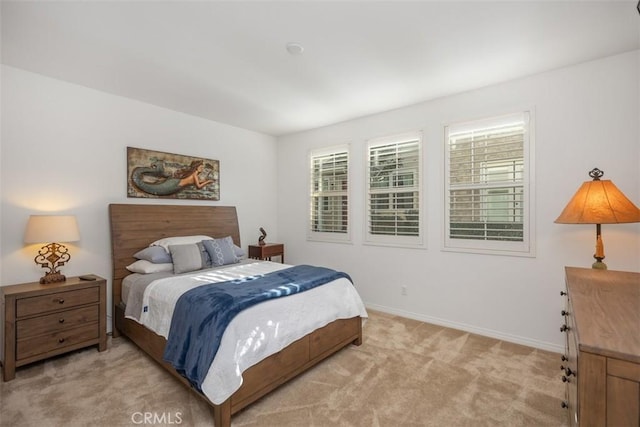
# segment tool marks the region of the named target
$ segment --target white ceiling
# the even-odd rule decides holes
[[[224,123],[273,135],[282,135],[338,122],[618,53],[640,49],[640,20],[635,1],[456,1],[247,2],[123,1],[101,2],[1,2],[2,63],[74,83]],[[306,48],[302,56],[292,56],[284,49],[287,42],[299,42]]]

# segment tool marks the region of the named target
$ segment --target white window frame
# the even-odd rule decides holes
[[[351,198],[352,176],[350,144],[343,144],[334,146],[310,150],[308,156],[308,211],[307,234],[307,240],[312,241],[330,242],[347,243],[351,243]],[[345,193],[347,200],[347,223],[346,232],[321,232],[312,230],[313,216],[313,209],[314,187],[312,167],[315,158],[328,156],[340,153],[346,153],[347,159],[347,191],[339,191],[336,193]]]
[[[535,257],[535,176],[534,153],[535,141],[534,110],[530,108],[517,113],[503,115],[484,119],[445,125],[444,138],[445,163],[444,168],[444,205],[443,250],[448,251],[530,257]],[[477,129],[484,129],[517,120],[522,120],[524,128],[523,149],[523,170],[510,172],[514,175],[522,174],[523,232],[523,241],[480,240],[457,238],[450,238],[450,153],[449,144],[450,134]],[[485,191],[490,191],[491,187],[487,186]]]
[[[423,135],[421,131],[413,131],[384,137],[369,139],[365,145],[365,153],[364,157],[365,169],[364,231],[363,229],[364,244],[386,246],[393,246],[423,248],[425,239],[424,232],[425,228],[423,200],[424,189],[423,180]],[[371,204],[370,206],[371,195],[377,191],[370,189],[370,149],[384,145],[397,144],[411,141],[418,141],[418,150],[417,177],[414,174],[414,184],[417,188],[417,197],[414,203],[418,210],[418,236],[407,236],[372,234],[370,225],[371,217]],[[401,189],[396,193],[403,193]],[[394,202],[389,200],[390,205]]]

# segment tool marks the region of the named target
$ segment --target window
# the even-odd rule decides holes
[[[348,145],[310,152],[310,214],[309,239],[327,241],[349,241],[349,205],[348,196],[349,174],[349,154]]]
[[[448,126],[446,130],[446,160],[445,249],[464,250],[475,252],[533,255],[532,232],[533,199],[530,195],[532,178],[530,120],[529,113],[525,112],[497,118]]]
[[[368,184],[367,201],[366,238],[367,242],[374,243],[402,245],[422,245],[421,194],[420,178],[421,174],[421,134],[417,132],[390,137],[370,140],[367,145],[368,155],[367,180]]]

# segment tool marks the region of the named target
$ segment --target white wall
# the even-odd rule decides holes
[[[595,243],[595,225],[560,225],[553,222],[582,182],[590,179],[587,174],[594,167],[600,168],[636,205],[640,204],[640,134],[638,126],[639,108],[639,52],[633,52],[490,87],[278,139],[278,203],[279,237],[287,244],[287,262],[325,265],[344,270],[350,274],[368,307],[551,350],[562,351],[564,338],[560,332],[562,300],[558,292],[564,287],[563,265],[590,267]],[[441,252],[443,226],[444,124],[518,111],[524,108],[535,108],[536,229],[537,257],[529,258]],[[363,245],[364,178],[364,152],[366,139],[420,129],[424,132],[424,177],[427,242],[427,249],[390,248]],[[306,242],[308,210],[308,150],[344,143],[351,143],[351,170],[352,244]],[[640,271],[640,224],[603,225],[606,259],[610,269]],[[401,285],[408,286],[408,296],[401,296]]]
[[[278,139],[255,133],[96,91],[6,66],[1,68],[0,213],[0,285],[36,280],[43,274],[33,261],[37,247],[21,243],[29,214],[51,212],[77,215],[83,240],[70,245],[72,259],[63,271],[67,276],[92,272],[111,278],[107,207],[108,203],[180,203],[171,200],[126,199],[126,146],[218,159],[221,163],[221,202],[189,202],[238,206],[243,247],[257,239],[259,226],[267,228],[270,240],[285,242],[287,262],[326,265],[349,272],[369,307],[548,349],[561,350],[563,336],[559,332],[563,265],[590,266],[594,242],[594,226],[560,225],[552,223],[593,166],[601,168],[633,202],[640,205],[639,51],[564,69]],[[537,258],[524,258],[442,252],[443,126],[448,123],[530,108],[536,108]],[[418,129],[425,131],[424,170],[427,250],[363,246],[364,142],[369,138]],[[308,150],[348,142],[352,144],[352,195],[353,245],[306,242],[308,177],[307,158]],[[640,271],[640,224],[603,225],[606,259],[610,269]],[[408,296],[400,295],[400,286],[408,285]]]
[[[29,215],[50,212],[77,215],[82,240],[68,245],[72,259],[61,271],[67,276],[92,272],[111,279],[111,268],[108,211],[108,203],[148,203],[233,205],[237,207],[243,248],[257,241],[260,225],[268,231],[270,238],[277,239],[276,202],[276,143],[273,137],[225,125],[60,81],[10,67],[2,66],[2,136],[0,148],[1,240],[1,258],[0,284],[5,285],[37,280],[45,272],[32,261],[41,245],[23,245],[23,234]],[[221,198],[219,202],[126,198],[126,150],[128,146],[220,160]]]

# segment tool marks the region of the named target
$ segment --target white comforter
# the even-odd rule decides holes
[[[266,301],[244,310],[235,317],[225,331],[218,351],[202,385],[202,391],[213,404],[221,404],[242,385],[242,372],[267,357],[281,350],[288,345],[311,332],[335,320],[358,316],[367,317],[366,309],[354,286],[346,279],[342,278],[329,283],[298,294]],[[290,265],[261,261],[257,261],[219,270],[206,270],[187,275],[173,276],[156,280],[146,287],[143,297],[143,308],[139,316],[126,316],[139,322],[163,337],[168,337],[173,311],[179,297],[188,290],[207,283],[220,282],[268,273],[290,267]]]

